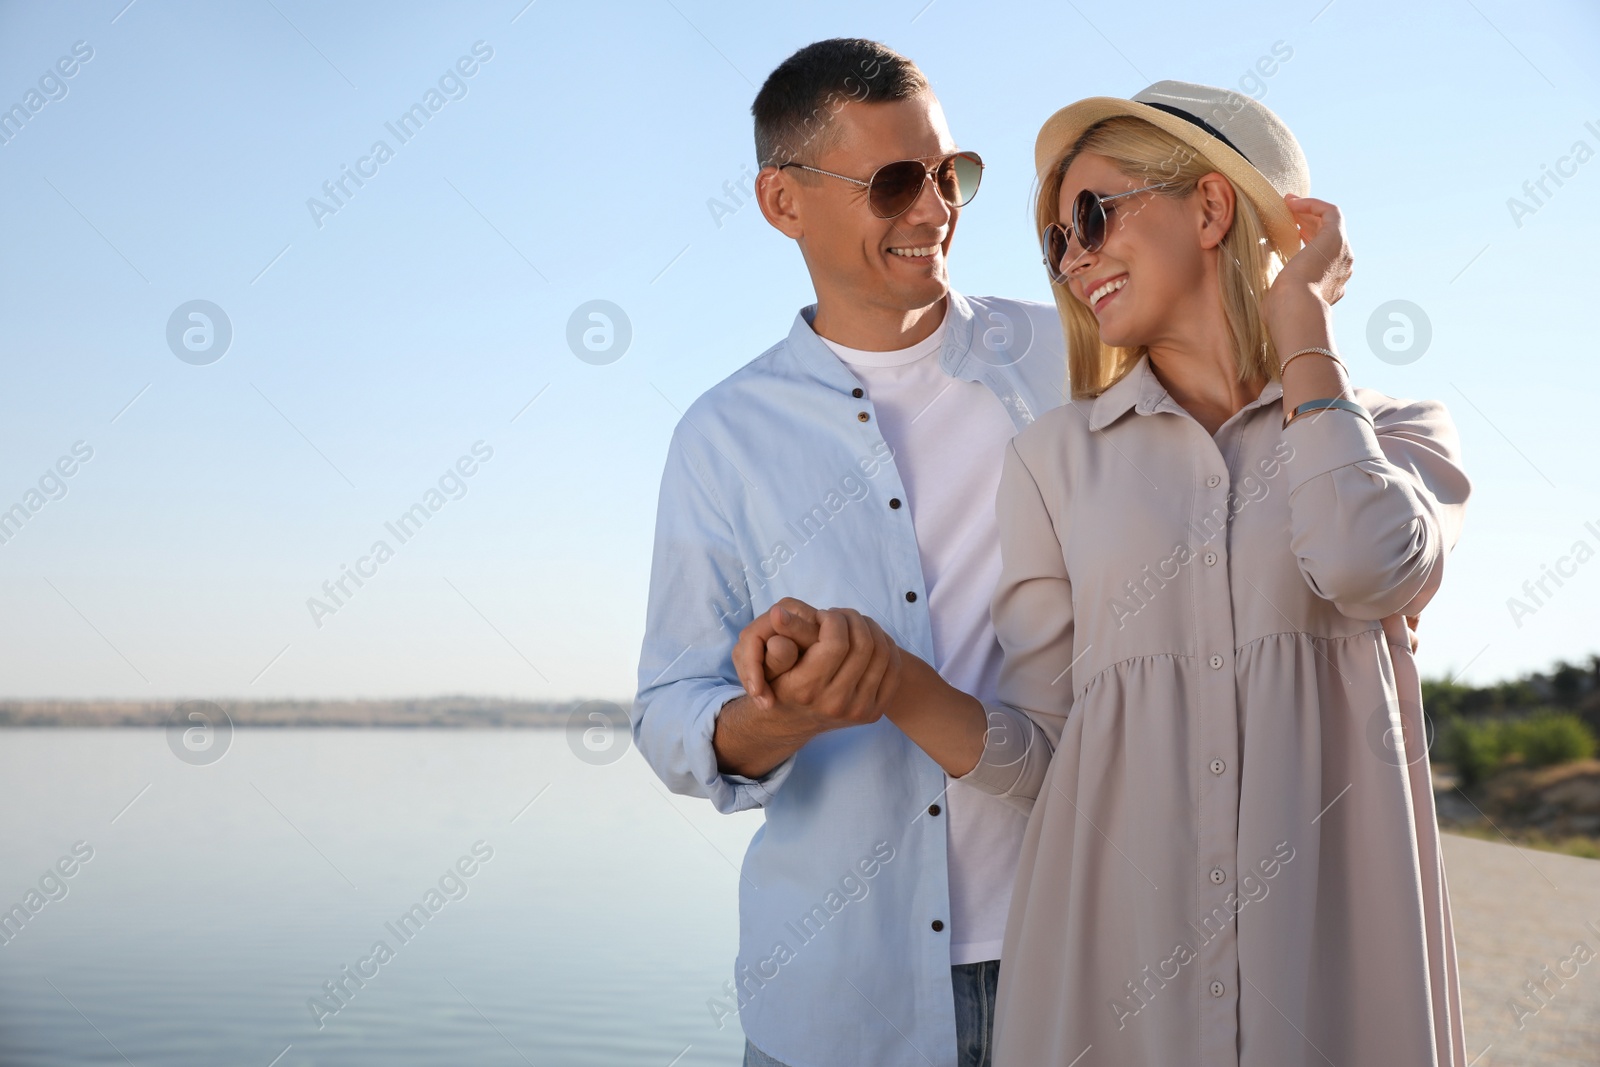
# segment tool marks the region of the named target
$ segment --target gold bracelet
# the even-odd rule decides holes
[[[1348,372],[1348,368],[1336,354],[1327,348],[1317,347],[1308,347],[1297,351],[1291,355],[1280,364],[1280,377],[1291,361],[1303,355],[1315,353],[1327,356]]]

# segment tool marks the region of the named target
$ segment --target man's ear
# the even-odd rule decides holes
[[[757,177],[755,185],[757,202],[763,215],[770,224],[791,239],[800,239],[803,235],[799,198],[800,190],[797,182],[789,172],[770,165],[763,168]]]

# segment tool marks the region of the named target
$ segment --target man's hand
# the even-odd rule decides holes
[[[798,598],[785,597],[756,618],[743,629],[732,654],[735,670],[748,695],[762,707],[771,706],[772,693],[768,683],[795,666],[803,650],[812,646],[820,636],[819,611]]]
[[[736,672],[747,692],[762,707],[770,706],[772,693],[767,683],[796,666],[803,650],[794,638],[779,630],[781,625],[790,633],[804,638],[806,649],[814,644],[819,635],[818,610],[795,598],[786,597],[755,618],[742,631],[731,656]]]

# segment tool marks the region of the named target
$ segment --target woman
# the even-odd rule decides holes
[[[1047,737],[1053,753],[1029,821],[1005,940],[996,1019],[995,1067],[1080,1064],[1465,1065],[1452,932],[1420,724],[1420,694],[1403,616],[1417,614],[1437,590],[1468,492],[1453,425],[1440,403],[1397,400],[1350,385],[1318,281],[1329,258],[1347,254],[1338,208],[1310,197],[1306,162],[1290,131],[1260,103],[1211,87],[1161,81],[1130,100],[1090,98],[1057,112],[1039,133],[1037,223],[1068,342],[1073,399],[1014,438],[997,502],[1004,566],[992,613],[1005,654],[998,725]],[[1019,775],[986,755],[966,777],[999,792],[1015,792]]]

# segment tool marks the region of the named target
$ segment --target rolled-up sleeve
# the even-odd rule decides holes
[[[983,752],[977,765],[960,779],[1029,811],[1042,788],[1051,758],[1071,708],[1074,629],[1072,590],[1057,529],[1034,476],[1012,441],[1006,450],[996,504],[1002,561],[1001,575],[991,603],[991,618],[1004,655],[994,702],[985,702],[988,724]]]
[[[725,703],[745,693],[732,668],[731,653],[740,631],[753,618],[744,568],[725,509],[707,479],[710,461],[694,446],[695,431],[686,420],[680,423],[669,448],[659,496],[645,632],[639,664],[639,688],[631,712],[633,736],[640,753],[667,787],[676,793],[709,798],[719,812],[730,813],[767,804],[793,768],[793,756],[758,780],[719,771],[712,741],[717,717]]]
[[[1439,589],[1446,555],[1458,538],[1470,483],[1462,469],[1458,433],[1443,404],[1432,401],[1399,401],[1362,389],[1356,397],[1373,416],[1373,424],[1349,412],[1331,411],[1300,418],[1282,432],[1293,453],[1285,463],[1288,478],[1291,546],[1302,574],[1312,590],[1352,618],[1377,620],[1396,613],[1416,615]]]

